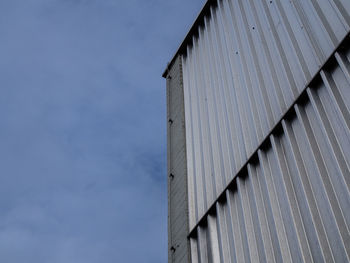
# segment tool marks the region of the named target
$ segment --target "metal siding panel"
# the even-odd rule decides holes
[[[348,181],[350,173],[349,163],[350,132],[347,121],[349,103],[344,101],[341,96],[334,95],[340,90],[350,89],[350,83],[347,79],[349,60],[342,52],[342,60],[336,59],[336,52],[332,63],[323,68],[318,77],[306,90],[304,98],[293,107],[292,113],[282,120],[280,128],[269,136],[267,142],[258,152],[258,158],[248,162],[246,172],[235,179],[237,187],[233,186],[226,191],[225,200],[216,204],[215,214],[211,214],[208,220],[209,228],[202,228],[202,231],[211,231],[215,234],[213,239],[219,243],[218,247],[210,243],[201,248],[208,250],[208,255],[220,255],[221,262],[227,262],[228,248],[232,246],[230,260],[240,262],[258,261],[263,262],[348,262],[350,258],[350,227],[350,194]],[[225,243],[227,247],[224,252],[221,243]],[[223,229],[224,217],[228,225]],[[222,229],[227,233],[224,237]]]
[[[168,124],[167,128],[168,134],[168,201],[168,262],[188,262],[188,258],[190,257],[189,246],[187,242],[188,227],[188,212],[187,183],[187,170],[185,138],[184,113],[184,104],[183,84],[181,63],[181,59],[177,59],[169,74],[167,82],[167,103],[168,113],[167,111]]]
[[[264,253],[266,258],[266,262],[276,262],[273,247],[271,236],[268,226],[268,222],[267,219],[265,206],[263,201],[263,197],[259,181],[257,177],[258,176],[256,168],[254,165],[248,164],[248,172],[250,177],[251,189],[251,196],[255,198],[250,199],[252,203],[256,208],[256,212],[257,214],[256,221],[254,224],[257,233],[261,233],[262,240],[260,241],[263,247]]]
[[[188,46],[184,61],[184,88],[189,97],[185,107],[189,117],[186,117],[188,149],[192,156],[188,163],[191,168],[191,177],[196,179],[196,189],[188,190],[196,193],[196,217],[201,218],[222,190],[241,168],[294,101],[344,37],[349,29],[347,18],[346,4],[336,0],[309,1],[264,1],[218,0],[217,5],[212,6],[208,15],[193,37],[192,44]],[[341,88],[345,85],[340,85],[339,96],[350,101],[349,89]],[[338,62],[342,62],[342,57],[335,55]],[[339,64],[344,72],[346,65]],[[191,219],[191,227],[196,220]]]
[[[217,203],[216,207],[218,211],[217,215],[217,219],[216,224],[217,222],[218,236],[218,241],[219,245],[220,257],[221,261],[226,262],[233,262],[234,256],[235,258],[234,251],[231,250],[232,234],[233,234],[231,229],[228,224],[232,221],[227,221],[227,207],[218,203]]]
[[[193,165],[187,167],[187,179],[188,185],[187,192],[189,203],[189,227],[192,228],[196,223],[198,219],[198,205],[196,189],[196,182],[195,173]],[[191,118],[192,114],[190,106],[191,97],[188,89],[184,88],[184,108],[186,113],[185,115],[186,137],[187,145],[186,149],[187,163],[193,163],[194,161],[193,142],[192,137],[193,139],[193,132]],[[190,79],[188,78],[189,74],[183,74],[183,79],[184,87],[188,86]],[[188,70],[188,67],[183,66],[183,71]],[[187,62],[186,61],[182,61],[183,65]],[[191,144],[191,147],[188,145]]]
[[[170,187],[170,214],[169,229],[182,229],[188,222],[190,231],[189,245],[191,249],[191,258],[183,256],[185,252],[179,252],[177,261],[208,262],[346,262],[350,260],[350,52],[349,44],[350,16],[350,0],[274,0],[270,1],[250,0],[210,0],[211,5],[205,11],[202,23],[198,23],[186,39],[186,52],[182,50],[183,98],[177,94],[169,95],[174,102],[167,107],[176,119],[184,109],[185,139],[170,134],[170,167],[180,170],[185,161],[187,168],[187,182],[174,181]],[[186,215],[184,202],[188,203],[189,219]],[[177,233],[170,235],[177,240],[183,236]],[[178,65],[173,61],[170,70]],[[180,145],[185,141],[186,148]]]

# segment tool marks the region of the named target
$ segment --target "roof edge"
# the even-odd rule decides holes
[[[197,30],[200,25],[204,23],[204,18],[210,11],[210,7],[217,3],[217,0],[207,0],[207,1],[199,13],[199,14],[190,29],[180,46],[171,60],[167,65],[166,69],[165,70],[162,75],[163,78],[166,78],[169,71],[169,70],[173,64],[177,56],[181,55],[186,52],[187,45],[191,42],[192,42],[192,37],[198,32]]]

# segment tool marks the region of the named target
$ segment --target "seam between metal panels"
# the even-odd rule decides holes
[[[246,171],[248,164],[252,162],[255,157],[260,149],[266,144],[272,134],[278,129],[282,122],[290,113],[294,111],[294,107],[298,102],[304,98],[307,93],[307,89],[310,85],[314,81],[324,68],[332,59],[340,48],[346,43],[350,42],[350,31],[348,31],[344,38],[340,42],[335,48],[334,50],[319,69],[314,75],[312,79],[305,85],[304,89],[300,92],[299,96],[295,99],[291,105],[282,115],[278,122],[274,125],[270,131],[247,160],[241,167],[233,178],[219,195],[212,204],[204,215],[200,218],[195,226],[190,231],[188,237],[189,238],[196,236],[196,231],[198,227],[206,222],[207,217],[215,211],[216,211],[216,205],[220,200],[224,199],[226,195],[226,191],[231,188],[234,184],[237,177]]]

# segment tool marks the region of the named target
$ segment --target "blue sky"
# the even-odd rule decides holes
[[[167,237],[166,152],[165,81],[160,77],[167,62],[175,52],[205,1],[203,0],[0,0],[0,236],[0,261],[8,263],[60,263],[167,262]]]

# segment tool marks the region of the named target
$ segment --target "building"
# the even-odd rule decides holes
[[[169,253],[169,262],[350,262],[350,14],[350,0],[208,0],[163,75],[167,83],[168,147]]]

